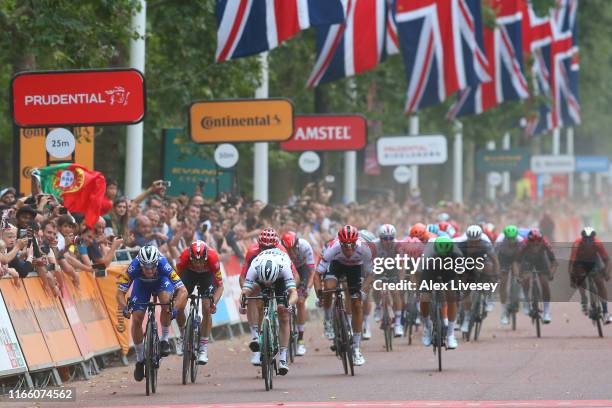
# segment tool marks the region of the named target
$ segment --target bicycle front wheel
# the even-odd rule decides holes
[[[184,331],[185,335],[183,342],[183,349],[182,372],[182,384],[186,385],[191,365],[192,345],[192,316],[190,315],[187,320],[186,326]]]
[[[190,379],[193,384],[197,378],[198,366],[198,359],[200,343],[201,332],[200,331],[200,325],[198,320],[194,318],[192,321],[193,322],[192,327],[191,345],[191,349],[190,370],[191,374]]]
[[[346,357],[351,376],[354,376],[354,359],[353,361],[354,353],[353,336],[350,324],[348,317],[345,313],[344,318],[344,323],[346,334]]]
[[[442,371],[442,351],[443,339],[442,335],[443,335],[442,325],[443,323],[441,313],[441,307],[439,303],[436,303],[435,308],[435,347],[437,348],[438,360],[438,371]]]
[[[266,391],[272,390],[272,374],[273,370],[272,353],[272,349],[270,331],[270,325],[269,320],[265,319],[263,324],[262,331],[262,342],[261,359],[262,375],[264,380]]]

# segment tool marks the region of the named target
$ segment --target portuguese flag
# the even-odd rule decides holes
[[[105,197],[106,185],[106,180],[102,173],[95,171],[91,171],[79,164],[65,163],[37,169],[37,175],[39,176],[42,190],[45,194],[52,194],[58,198],[71,213],[84,213],[86,225],[92,228],[98,220],[100,216],[105,214],[112,208],[112,203]]]

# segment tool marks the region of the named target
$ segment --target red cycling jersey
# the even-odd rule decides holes
[[[570,258],[570,262],[595,262],[598,254],[604,262],[608,261],[609,256],[606,250],[601,241],[596,238],[594,240],[591,244],[584,241],[582,237],[579,237],[573,244],[571,253]]]
[[[179,258],[176,265],[178,274],[181,275],[185,269],[198,273],[211,273],[213,276],[213,283],[217,286],[223,286],[219,258],[217,252],[213,249],[209,247],[208,250],[208,257],[206,262],[202,264],[193,263],[190,259],[190,248],[185,248]]]
[[[250,265],[254,258],[262,252],[262,250],[257,243],[250,246],[245,256],[245,260],[243,264],[240,277],[244,279],[250,266]],[[289,255],[287,251],[282,244],[279,243],[274,247]],[[292,261],[291,264],[294,277],[297,275],[297,271]]]

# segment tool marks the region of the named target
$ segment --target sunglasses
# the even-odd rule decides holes
[[[356,247],[356,243],[341,243],[341,247],[343,248],[350,249],[355,249]]]
[[[379,238],[383,241],[392,241],[396,238],[388,236],[384,236]]]

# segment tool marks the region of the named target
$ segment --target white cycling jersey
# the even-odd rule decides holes
[[[519,235],[513,240],[506,239],[505,235],[502,232],[497,238],[494,245],[496,254],[504,256],[513,257],[517,255],[520,252],[522,245],[521,245],[525,239]]]
[[[279,266],[280,272],[278,280],[284,280],[285,286],[287,289],[296,287],[295,281],[293,276],[291,259],[289,257],[286,253],[277,248],[273,248],[260,252],[252,261],[247,271],[245,281],[243,287],[250,288],[258,282],[258,272],[260,268],[264,267],[267,261],[270,260]]]
[[[394,240],[391,245],[387,246],[383,245],[381,240],[377,238],[377,240],[373,242],[374,246],[374,250],[373,257],[382,258],[394,258],[400,252],[400,248],[399,242]]]
[[[296,254],[294,258],[292,256],[292,260],[296,268],[300,268],[306,266],[313,268],[315,264],[313,251],[312,247],[308,241],[302,238],[299,238],[296,247]]]
[[[321,274],[325,274],[329,266],[333,261],[337,261],[342,264],[348,266],[359,265],[363,265],[363,271],[367,274],[372,272],[372,254],[370,249],[366,242],[359,239],[356,244],[355,249],[350,257],[346,257],[342,251],[340,242],[336,240],[324,251],[323,256],[317,267],[317,272]]]

